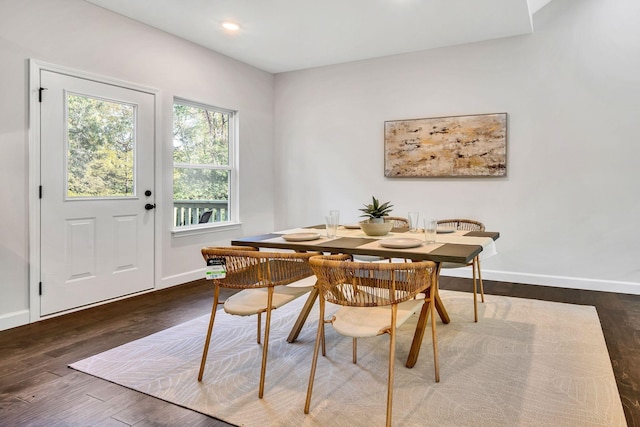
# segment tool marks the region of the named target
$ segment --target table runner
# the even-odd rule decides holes
[[[465,236],[470,231],[462,230],[458,230],[452,233],[441,233],[436,235],[436,244],[423,245],[423,247],[407,249],[414,252],[428,253],[447,243],[475,245],[482,246],[483,249],[479,256],[483,260],[497,254],[495,241],[489,237],[485,237]],[[343,226],[339,226],[337,232],[337,238],[345,237],[358,238],[366,238],[379,240],[393,238],[413,238],[424,241],[424,233],[402,232],[391,232],[383,236],[371,236],[367,235],[360,229],[348,229]],[[297,233],[318,233],[321,237],[317,240],[304,242],[308,244],[318,244],[326,242],[333,239],[327,238],[325,232],[316,228],[295,228],[272,233],[283,235]],[[384,249],[379,243],[375,242],[359,246],[363,249]],[[287,242],[281,237],[266,240],[267,242],[282,243]]]

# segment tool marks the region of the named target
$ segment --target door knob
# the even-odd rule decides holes
[[[144,206],[146,210],[151,210],[155,208],[156,206],[155,202],[154,204],[146,203],[148,204],[144,204],[146,205]]]

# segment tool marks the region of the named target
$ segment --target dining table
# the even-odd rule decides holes
[[[394,228],[384,236],[368,236],[356,225],[342,225],[338,227],[336,237],[330,238],[326,237],[325,225],[315,225],[313,226],[290,229],[264,234],[238,238],[231,241],[232,246],[247,246],[265,249],[283,249],[301,252],[311,251],[334,254],[362,255],[390,259],[400,259],[414,261],[430,260],[436,263],[437,267],[436,279],[439,277],[441,263],[469,264],[476,256],[487,258],[497,253],[495,242],[500,236],[499,232],[440,229],[436,235],[436,241],[432,243],[425,243],[425,233],[421,230],[410,232],[408,228]],[[318,290],[315,286],[310,293],[287,339],[290,343],[296,340],[318,296]],[[450,318],[439,295],[437,281],[434,287],[434,300],[436,309],[443,323],[450,323]]]

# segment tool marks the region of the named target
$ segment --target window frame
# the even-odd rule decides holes
[[[238,111],[231,109],[214,106],[210,104],[194,101],[178,97],[174,97],[171,109],[171,157],[172,161],[171,176],[171,213],[172,233],[185,235],[200,234],[208,232],[239,228],[240,224],[239,217],[239,185],[238,181],[239,171],[238,154],[239,150],[238,125]],[[176,104],[209,111],[223,113],[229,115],[228,126],[228,165],[176,163],[174,159],[173,141],[174,109]],[[228,206],[229,214],[226,221],[176,226],[174,222],[174,206],[173,175],[176,167],[187,169],[224,170],[228,172],[229,185]]]

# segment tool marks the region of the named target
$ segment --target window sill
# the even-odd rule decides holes
[[[218,223],[220,224],[212,223],[202,224],[172,228],[171,231],[173,237],[187,237],[195,235],[207,234],[224,231],[240,229],[242,223],[232,222],[226,222],[224,223]]]

